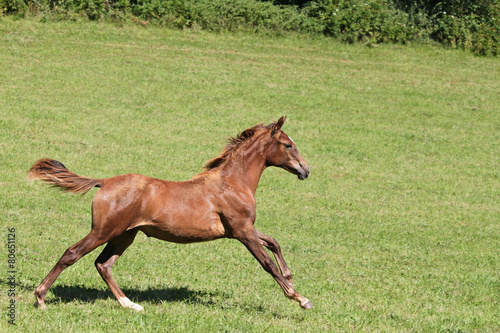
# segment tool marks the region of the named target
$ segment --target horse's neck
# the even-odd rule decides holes
[[[235,156],[223,166],[223,170],[228,176],[239,184],[239,185],[248,186],[254,195],[262,174],[266,167],[266,158],[263,150],[259,149],[258,142],[249,147],[244,151],[236,152]]]

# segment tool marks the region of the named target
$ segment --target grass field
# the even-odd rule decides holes
[[[477,58],[467,53],[428,46],[367,46],[338,44],[330,40],[295,37],[273,38],[243,34],[212,34],[195,31],[171,31],[155,27],[123,26],[89,23],[44,23],[0,17],[0,202],[2,221],[1,331],[94,332],[192,331],[281,332],[361,331],[376,332],[500,332],[500,64],[497,58]],[[294,139],[311,168],[311,177],[302,182],[282,169],[266,169],[257,192],[257,229],[276,237],[293,272],[295,288],[316,306],[307,312],[285,298],[281,290],[239,241],[227,240],[180,246],[139,235],[114,268],[115,278],[129,298],[145,307],[144,314],[121,308],[92,265],[101,249],[97,249],[63,272],[47,295],[47,311],[34,307],[34,290],[66,249],[90,231],[90,204],[96,189],[84,196],[66,194],[26,180],[26,171],[40,157],[56,158],[78,174],[98,178],[133,172],[170,180],[187,180],[200,171],[203,162],[217,155],[225,144],[224,139],[260,122],[268,123],[284,115],[289,117],[283,129]],[[15,228],[16,326],[8,324],[9,301],[8,228]]]

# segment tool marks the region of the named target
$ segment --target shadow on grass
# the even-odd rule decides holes
[[[210,306],[217,303],[217,299],[225,298],[229,297],[221,293],[217,293],[194,290],[184,287],[176,288],[150,288],[145,290],[129,289],[123,289],[123,291],[128,298],[135,302],[149,302],[153,303],[170,302],[182,302]],[[69,303],[75,301],[87,302],[91,303],[97,300],[110,298],[115,299],[114,295],[109,290],[103,289],[90,288],[83,286],[62,286],[54,286],[50,289],[54,295],[56,299],[47,299],[45,303]]]
[[[165,302],[183,302],[189,304],[198,304],[204,306],[225,309],[239,308],[245,311],[262,313],[270,311],[260,304],[253,304],[239,303],[234,296],[223,292],[210,292],[198,290],[192,290],[186,287],[164,288],[150,288],[145,290],[129,289],[122,289],[126,296],[135,303],[148,302],[152,304],[159,304]],[[52,304],[78,302],[89,303],[93,303],[97,300],[116,299],[110,290],[104,287],[100,289],[86,287],[82,285],[54,285],[49,290],[55,295],[47,298],[45,303],[48,305]],[[27,293],[33,294],[36,287],[33,283],[21,283],[16,286]],[[287,318],[290,316],[281,313],[271,312],[277,318]],[[6,282],[0,280],[0,285],[8,286]],[[37,306],[33,295],[34,306]]]

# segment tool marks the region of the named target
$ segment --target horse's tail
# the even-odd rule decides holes
[[[94,187],[101,187],[104,182],[100,179],[93,179],[79,176],[69,170],[60,162],[52,159],[42,158],[36,162],[28,171],[28,177],[32,179],[38,179],[68,192],[80,193],[84,194]]]

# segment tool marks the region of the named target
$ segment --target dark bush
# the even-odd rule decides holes
[[[155,21],[172,26],[181,27],[188,27],[197,26],[203,29],[214,31],[226,30],[230,31],[250,29],[255,30],[266,30],[270,32],[279,33],[286,31],[309,32],[319,32],[319,28],[315,28],[316,24],[315,20],[302,13],[295,7],[278,7],[268,2],[240,0],[187,1],[141,0],[131,0],[131,10],[134,15],[142,19]]]
[[[477,54],[484,55],[496,55],[500,54],[500,25],[499,21],[500,7],[498,0],[448,0],[444,1],[430,0],[420,0],[411,2],[399,0],[394,0],[396,7],[402,9],[409,14],[412,21],[422,30],[427,31],[430,37],[434,40],[449,46],[462,48],[470,50]]]
[[[376,42],[391,41],[403,43],[413,39],[416,29],[411,23],[406,13],[393,7],[389,0],[319,0],[317,1],[311,1],[304,9],[309,15],[315,18],[322,23],[324,34],[329,36],[338,37],[347,42],[353,42],[367,39]]]
[[[0,15],[5,14],[22,14],[25,12],[26,8],[26,3],[22,0],[0,0]]]

